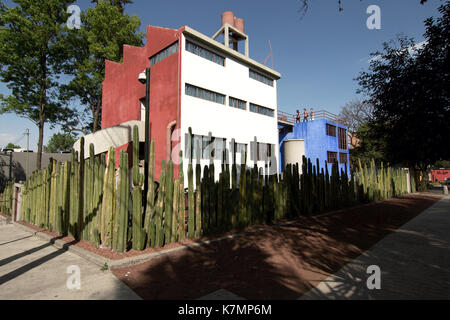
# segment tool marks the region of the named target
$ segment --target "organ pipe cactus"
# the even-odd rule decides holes
[[[183,162],[183,155],[181,150],[180,153],[180,160],[179,181],[179,216],[178,220],[180,224],[179,229],[179,235],[178,239],[182,242],[185,238],[185,233],[186,229],[185,220],[186,217],[185,212],[185,196],[184,183]]]
[[[147,235],[147,246],[150,247],[154,243],[155,233],[155,182],[154,184],[155,176],[155,144],[153,138],[150,143],[150,149],[148,175],[148,190],[146,203],[145,228]]]
[[[156,207],[155,230],[155,237],[154,244],[152,241],[152,247],[157,246],[162,247],[164,242],[164,232],[162,222],[163,222],[164,202],[166,184],[165,181],[165,162],[163,159],[161,173],[159,183],[159,189],[157,202]]]
[[[193,176],[193,172],[192,163],[189,163],[188,166],[188,237],[189,239],[193,239],[195,235],[195,208],[194,195]]]
[[[127,247],[127,239],[128,219],[129,197],[129,179],[128,158],[128,154],[122,149],[120,152],[119,177],[118,188],[118,200],[116,208],[116,221],[114,226],[115,232],[115,247],[118,252],[124,252]]]
[[[140,173],[139,164],[139,135],[138,126],[135,125],[133,128],[133,165],[132,169],[133,179],[132,202],[133,202],[132,210],[132,233],[133,249],[140,250],[144,249],[145,243],[145,235],[143,227],[143,218],[142,195],[142,188],[144,181],[144,175]]]
[[[166,180],[165,182],[166,186],[164,202],[164,217],[163,221],[164,227],[164,235],[165,243],[169,243],[171,239],[172,226],[172,222],[173,216],[172,218],[173,208],[173,192],[174,188],[173,175],[173,164],[170,159],[167,164],[166,176]]]
[[[111,147],[108,152],[107,166],[104,178],[103,191],[102,207],[100,231],[101,239],[102,246],[106,248],[112,248],[113,226],[114,221],[113,218],[115,216],[114,212],[115,206],[115,150]]]

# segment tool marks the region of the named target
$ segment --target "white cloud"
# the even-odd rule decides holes
[[[14,142],[12,141],[16,140],[16,137],[8,133],[0,133],[0,147],[4,147],[10,142]]]
[[[429,42],[427,41],[423,41],[409,47],[408,50],[408,51],[410,55],[414,54],[417,50],[421,49]],[[376,55],[378,56],[373,56],[373,57],[367,60],[367,63],[381,59],[381,55]]]

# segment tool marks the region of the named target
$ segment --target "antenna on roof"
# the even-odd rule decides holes
[[[273,54],[271,45],[270,40],[269,38],[268,41],[268,42],[270,50],[269,54],[267,56],[264,61],[264,65],[266,65],[268,58],[271,57],[272,65],[272,69],[274,68],[273,61]]]

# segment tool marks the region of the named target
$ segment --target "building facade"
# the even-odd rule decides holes
[[[212,158],[217,174],[223,160],[233,160],[232,149],[236,151],[236,162],[241,164],[241,156],[246,152],[247,165],[253,166],[256,161],[259,167],[264,167],[269,158],[278,168],[277,93],[277,81],[280,77],[279,73],[249,58],[248,49],[248,38],[243,29],[243,20],[230,15],[230,11],[222,14],[222,28],[211,38],[186,26],[177,30],[151,26],[147,26],[147,41],[144,47],[123,46],[123,63],[106,61],[105,78],[103,85],[102,131],[108,129],[112,132],[116,129],[130,127],[130,123],[138,124],[142,133],[145,122],[145,86],[138,81],[138,75],[150,66],[149,130],[150,138],[155,140],[155,176],[159,178],[162,160],[175,162],[175,172],[178,173],[179,151],[183,151],[184,170],[187,172],[189,149],[188,131],[190,127],[194,136],[192,145],[194,165],[199,160],[202,166],[210,163],[209,154]],[[125,138],[122,132],[116,143],[112,142],[117,152],[124,148],[131,154],[131,135]],[[103,134],[100,132],[84,138],[86,142],[85,148]],[[245,51],[240,53],[238,43],[245,41]],[[96,148],[96,153],[103,152],[106,147]],[[223,43],[214,39],[222,35],[224,39]],[[197,157],[197,145],[201,155]],[[139,140],[144,141],[142,134]],[[108,133],[109,138],[114,133]],[[258,144],[254,145],[255,138]]]
[[[297,163],[302,164],[302,156],[304,155],[312,161],[315,166],[316,159],[319,159],[320,169],[325,169],[325,161],[327,161],[329,173],[331,174],[332,163],[337,161],[340,170],[345,170],[346,166],[349,176],[350,174],[348,138],[347,127],[334,121],[326,119],[316,119],[310,121],[295,123],[291,129],[285,126],[280,126],[279,144],[280,160],[280,171],[282,171],[284,166],[289,163]]]

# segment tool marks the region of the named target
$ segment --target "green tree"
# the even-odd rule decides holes
[[[384,153],[388,160],[393,164],[400,164],[412,168],[415,173],[416,181],[420,170],[423,174],[430,165],[434,164],[437,160],[450,158],[450,151],[448,147],[448,133],[450,114],[450,97],[449,93],[450,83],[449,71],[450,59],[449,51],[450,41],[450,0],[438,8],[441,15],[436,21],[431,18],[425,21],[426,30],[425,34],[426,42],[422,48],[417,48],[412,40],[403,37],[398,39],[398,48],[393,41],[384,44],[383,52],[378,52],[371,54],[377,58],[371,60],[369,71],[361,73],[357,79],[362,91],[370,97],[368,102],[374,105],[374,117],[370,124],[374,136],[382,141],[386,141]]]
[[[354,133],[354,135],[356,138],[356,142],[353,147],[350,151],[350,159],[352,168],[358,166],[358,158],[364,163],[369,164],[372,159],[378,164],[386,160],[385,153],[385,143],[382,137],[374,135],[374,131],[372,127],[369,123],[362,123]]]
[[[122,15],[124,11],[124,6],[127,4],[131,4],[134,2],[131,0],[109,0],[109,3],[114,6],[116,6],[119,10]],[[93,0],[90,2],[98,4],[99,0]]]
[[[69,134],[65,133],[55,133],[50,139],[47,145],[45,146],[44,147],[44,151],[49,153],[64,152],[70,152],[76,140],[76,138]]]
[[[120,62],[122,58],[124,44],[139,46],[143,44],[143,34],[139,32],[140,20],[136,15],[130,16],[128,14],[122,15],[118,7],[106,1],[99,1],[95,8],[90,8],[81,15],[82,24],[80,29],[74,29],[69,32],[68,40],[70,44],[71,56],[66,67],[66,72],[75,76],[67,85],[63,85],[61,89],[61,98],[67,101],[77,99],[85,108],[85,114],[90,114],[87,121],[90,131],[94,132],[101,128],[102,90],[102,83],[104,79],[105,67],[105,59]],[[84,118],[79,121],[86,123]]]
[[[445,168],[450,168],[450,160],[438,160],[433,166],[434,169]]]
[[[22,147],[18,145],[16,145],[13,143],[9,142],[6,146],[5,149],[18,149]]]
[[[41,169],[41,163],[44,129],[45,124],[48,123],[52,126],[69,118],[70,110],[62,106],[58,98],[58,80],[62,66],[66,59],[66,46],[61,37],[64,31],[64,26],[69,16],[66,12],[67,7],[73,0],[14,0],[17,6],[9,8],[0,2],[0,78],[2,82],[6,83],[12,94],[6,97],[0,95],[0,113],[10,112],[29,119],[39,127],[37,169]]]

